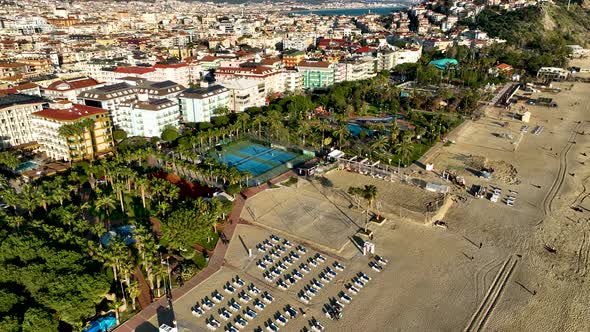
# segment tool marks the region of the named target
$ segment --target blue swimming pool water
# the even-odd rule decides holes
[[[20,173],[28,170],[33,169],[39,166],[40,165],[32,161],[27,161],[18,165],[15,169],[15,171]]]
[[[108,232],[104,233],[101,237],[101,242],[104,246],[108,246],[112,238],[116,236],[122,238],[126,245],[129,245],[135,243],[134,233],[135,227],[134,225],[122,225],[124,226],[114,227]]]
[[[357,137],[362,132],[368,133],[366,134],[369,135],[369,136],[373,134],[373,131],[359,125],[357,124],[351,123],[347,125],[348,129],[353,137]]]

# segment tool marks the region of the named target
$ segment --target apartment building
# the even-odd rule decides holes
[[[59,80],[52,83],[50,85],[43,89],[43,95],[50,99],[66,99],[72,102],[77,102],[77,96],[83,92],[104,85],[92,78],[84,77],[68,80]]]
[[[314,39],[310,37],[291,37],[283,39],[283,49],[288,50],[306,51],[308,47],[309,47],[314,44]]]
[[[189,65],[185,63],[177,63],[173,64],[157,64],[153,65],[154,72],[151,76],[151,79],[155,81],[166,81],[168,80],[187,86],[190,82],[191,75]]]
[[[192,122],[210,122],[211,117],[215,116],[215,110],[219,108],[228,107],[229,103],[229,90],[221,85],[212,85],[212,86],[189,89],[178,95],[183,122],[189,123]]]
[[[294,69],[290,70],[286,70],[281,73],[283,77],[284,85],[284,91],[289,92],[297,92],[302,91],[303,87],[303,81],[302,76],[300,72]]]
[[[32,124],[34,128],[34,137],[40,145],[40,151],[45,153],[48,157],[56,160],[75,161],[86,159],[93,159],[109,153],[113,147],[111,120],[108,115],[108,111],[104,109],[63,101],[49,105],[52,106],[32,114]]]
[[[0,96],[2,96],[8,94],[21,94],[41,96],[40,86],[34,83],[24,83],[22,84],[14,85],[9,88],[5,89],[0,89]]]
[[[294,68],[300,63],[305,60],[305,52],[297,50],[293,50],[295,51],[288,51],[283,54],[283,62],[285,66],[285,68],[289,69],[293,69]]]
[[[150,99],[176,99],[176,96],[186,89],[186,87],[173,81],[168,80],[162,81],[150,81],[142,78],[130,77],[126,77],[119,80],[122,82],[127,83],[135,87],[137,94],[147,94]]]
[[[31,69],[29,65],[22,63],[16,62],[12,62],[14,63],[0,63],[0,78],[9,77],[21,74],[25,74],[29,72]]]
[[[119,107],[121,105],[136,99],[137,95],[136,87],[124,82],[121,83],[118,83],[104,86],[85,91],[78,96],[78,100],[80,103],[88,106],[101,108],[107,110],[113,121],[114,125],[119,126],[119,121],[116,116],[116,111]]]
[[[325,88],[330,86],[335,83],[335,74],[336,64],[322,61],[313,62],[309,61],[299,63],[296,68],[301,73],[303,81],[303,89],[307,90],[311,90],[319,88]]]
[[[221,67],[216,70],[215,75],[218,81],[223,84],[225,82],[243,78],[257,81],[262,94],[267,95],[278,92],[284,92],[284,76],[280,74],[282,72],[272,67],[258,66],[244,66],[240,67]]]
[[[44,101],[42,97],[22,94],[12,94],[0,97],[0,149],[4,149],[34,142],[33,131],[31,123],[31,114],[41,110]]]
[[[375,76],[373,60],[370,57],[369,59],[363,58],[358,58],[356,59],[350,59],[342,60],[336,65],[335,78],[335,83],[346,81],[352,81],[363,80],[371,78]]]
[[[148,95],[144,93],[139,93],[138,99],[122,106],[116,111],[118,120],[118,126],[127,132],[128,136],[153,137],[160,137],[165,127],[168,126],[178,127],[180,116],[180,111],[179,104],[175,101],[164,98],[156,99],[149,99]]]
[[[259,91],[259,84],[257,80],[241,78],[243,79],[236,79],[227,81],[223,83],[223,86],[229,90],[229,100],[228,107],[231,112],[242,112],[251,107],[260,106],[265,106],[265,95]]]

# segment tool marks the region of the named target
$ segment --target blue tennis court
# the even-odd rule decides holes
[[[218,151],[216,156],[218,160],[227,165],[235,168],[242,172],[248,171],[253,176],[258,176],[286,163],[296,158],[296,154],[278,149],[266,147],[262,145],[246,141],[242,141],[232,145],[224,147],[222,151]]]

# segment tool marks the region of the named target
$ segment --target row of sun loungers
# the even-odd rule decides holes
[[[225,307],[221,308],[218,312],[221,320],[228,322],[236,315],[232,322],[228,323],[225,329],[227,331],[237,331],[246,327],[250,321],[256,318],[259,312],[262,312],[268,304],[272,303],[275,299],[267,292],[262,292],[255,286],[252,284],[248,286],[248,293],[259,295],[260,297],[252,300],[252,297],[243,290],[237,295],[238,300],[231,298],[227,303],[227,308]],[[212,316],[206,320],[207,327],[212,330],[215,330],[221,326],[220,322]],[[252,302],[254,309],[246,305],[252,301]],[[268,331],[274,331],[272,328]]]

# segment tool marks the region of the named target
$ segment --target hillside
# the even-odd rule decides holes
[[[482,11],[474,20],[465,22],[472,28],[477,28],[487,32],[490,36],[504,39],[510,44],[523,47],[532,42],[550,38],[556,36],[561,37],[569,43],[585,44],[590,36],[590,11],[574,4],[567,10],[565,5],[545,5],[541,7],[528,7],[513,11],[504,11],[497,7],[489,7]]]
[[[590,38],[590,11],[572,3],[569,12],[566,8],[567,4],[560,4],[552,5],[548,4],[541,7],[528,7],[513,11],[506,11],[496,7],[488,7],[473,19],[461,22],[473,29],[478,29],[487,32],[490,36],[506,40],[506,44],[493,47],[491,53],[501,61],[523,69],[534,75],[541,66],[554,66],[563,67],[567,66],[569,50],[565,45],[576,44],[586,46]]]

